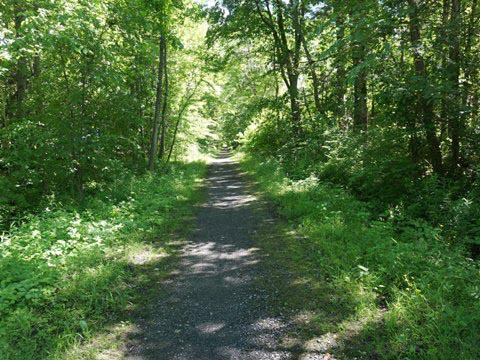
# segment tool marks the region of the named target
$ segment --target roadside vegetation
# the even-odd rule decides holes
[[[455,244],[449,244],[439,229],[421,221],[399,222],[394,218],[385,219],[373,215],[367,203],[360,201],[341,188],[313,177],[297,180],[289,178],[280,164],[273,160],[259,161],[257,157],[245,155],[242,166],[259,182],[259,188],[273,204],[280,218],[289,222],[289,229],[295,231],[295,236],[276,236],[267,247],[275,256],[276,260],[284,265],[302,281],[303,287],[316,290],[305,291],[304,304],[291,304],[295,307],[306,307],[310,301],[309,329],[301,336],[304,340],[328,334],[337,334],[342,341],[333,345],[329,352],[360,358],[412,358],[449,359],[454,353],[456,358],[471,359],[480,357],[477,330],[480,319],[479,302],[480,278],[478,264],[466,254],[465,247]],[[288,294],[288,284],[284,294],[279,294],[279,301],[289,303],[298,294]],[[318,293],[315,300],[310,292]]]
[[[59,358],[72,347],[91,340],[106,331],[106,326],[128,320],[127,312],[134,310],[133,300],[138,298],[138,293],[145,284],[139,276],[138,267],[144,263],[168,256],[168,244],[173,239],[172,233],[182,227],[192,210],[198,187],[204,175],[205,163],[198,162],[174,165],[166,175],[150,174],[139,177],[128,177],[113,184],[112,189],[90,199],[80,207],[64,207],[59,204],[53,204],[45,209],[41,214],[29,216],[21,225],[11,228],[8,234],[3,234],[0,246],[0,353],[8,359]]]
[[[122,324],[129,328],[128,316],[143,300],[137,296],[146,293],[142,287],[150,288],[149,278],[164,271],[163,264],[171,251],[168,245],[174,237],[172,233],[184,227],[186,217],[191,211],[205,169],[204,158],[215,146],[215,124],[208,106],[211,87],[201,59],[204,46],[205,24],[195,20],[200,10],[198,5],[188,3],[153,1],[7,1],[0,2],[0,358],[10,360],[58,358],[94,358],[103,337],[107,348],[114,343],[104,336]],[[151,260],[156,263],[149,275],[141,274],[140,268]],[[87,349],[75,351],[88,343]]]

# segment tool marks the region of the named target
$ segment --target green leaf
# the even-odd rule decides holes
[[[82,330],[82,332],[84,332],[88,330],[88,325],[86,321],[85,320],[81,320],[79,323],[80,327]]]

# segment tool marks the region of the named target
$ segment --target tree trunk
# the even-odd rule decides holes
[[[336,81],[335,96],[337,101],[335,114],[339,120],[343,119],[345,115],[345,109],[346,77],[346,73],[342,50],[340,49],[343,47],[338,47],[335,66],[336,68]],[[336,39],[337,43],[344,41],[345,33],[345,19],[342,13],[338,13],[336,21]]]
[[[425,95],[426,91],[417,90],[416,114],[413,115],[421,118],[425,129],[431,164],[435,173],[439,175],[443,175],[443,164],[439,141],[436,132],[434,108],[432,99],[427,99]],[[416,0],[408,0],[410,8],[409,17],[409,21],[410,39],[413,52],[415,74],[418,78],[423,80],[425,86],[429,84],[424,60],[420,49],[421,41],[420,25],[418,15],[418,9],[416,4]]]
[[[151,139],[149,157],[148,168],[149,172],[154,170],[156,156],[160,125],[159,121],[162,101],[163,80],[164,62],[164,44],[166,40],[164,35],[161,35],[160,43],[159,48],[159,62],[158,67],[157,86],[156,93],[155,110],[153,122],[153,127]]]
[[[449,96],[448,127],[451,140],[451,166],[450,170],[452,173],[456,173],[459,165],[460,155],[460,135],[461,131],[460,106],[460,93],[459,89],[460,67],[460,21],[461,11],[460,0],[451,0],[451,8],[449,32],[449,59],[447,69],[448,82],[449,82],[451,89]]]
[[[7,127],[8,125],[7,109],[8,105],[8,99],[6,93],[7,92],[5,87],[3,83],[0,83],[0,128]],[[1,142],[0,145],[1,147]]]
[[[312,79],[314,100],[316,110],[318,114],[322,113],[322,107],[320,102],[319,89],[319,80],[315,68],[315,62],[309,50],[307,41],[306,41],[303,30],[303,13],[302,11],[300,23],[298,25],[298,30],[300,38],[308,64],[310,74]]]
[[[353,120],[354,128],[357,130],[367,130],[368,120],[367,93],[367,73],[364,64],[366,55],[365,38],[365,31],[362,25],[358,25],[358,17],[363,15],[363,11],[353,14],[354,19],[354,24],[357,23],[352,29],[353,33],[352,38],[352,62],[354,68],[360,67],[354,79],[354,101]]]
[[[40,54],[36,53],[33,57],[33,76],[35,77],[39,77],[41,74],[41,61]]]
[[[302,46],[299,28],[300,23],[299,16],[299,0],[292,0],[290,4],[292,17],[291,18],[294,28],[294,39],[292,48],[287,38],[286,33],[284,14],[285,3],[281,0],[274,0],[275,8],[273,13],[269,0],[265,0],[265,4],[260,4],[259,0],[255,0],[257,12],[263,22],[269,29],[273,38],[281,76],[286,86],[289,98],[290,104],[292,124],[297,131],[300,129],[301,115],[301,109],[299,101],[299,92],[298,87],[299,69],[300,51]]]
[[[300,126],[301,116],[301,109],[299,99],[298,78],[299,80],[299,63],[301,44],[299,26],[300,28],[298,1],[300,0],[292,0],[292,20],[294,28],[294,38],[293,49],[289,49],[289,43],[286,34],[284,15],[284,5],[282,1],[277,0],[277,24],[282,46],[283,54],[287,72],[288,80],[287,86],[290,100],[292,123],[293,127],[298,130]]]
[[[183,117],[184,112],[189,108],[190,102],[194,96],[197,90],[200,83],[201,82],[198,82],[192,91],[186,98],[179,110],[172,139],[172,142],[169,150],[168,155],[166,162],[168,164],[170,160],[176,141],[179,125]]]
[[[298,76],[291,76],[290,79],[290,87],[288,90],[290,101],[291,113],[292,123],[294,127],[298,127],[300,123],[301,119],[301,110],[299,101],[298,80]]]
[[[15,96],[16,106],[15,113],[17,117],[21,117],[23,114],[23,103],[25,96],[27,85],[27,60],[23,54],[20,54],[17,61],[16,71],[14,76],[15,80],[16,90]],[[14,18],[15,34],[17,41],[21,35],[21,29],[23,22],[25,18],[23,14],[24,9],[19,3],[19,1],[14,1]],[[21,51],[20,47],[18,50]]]
[[[161,119],[161,131],[160,142],[159,157],[161,161],[164,157],[165,152],[166,132],[166,121],[168,102],[169,83],[168,76],[167,52],[167,45],[165,40],[163,46],[164,46],[163,53],[164,58],[163,62],[164,68],[164,86],[163,101]]]
[[[463,52],[463,67],[465,80],[461,89],[462,95],[462,100],[461,104],[463,109],[469,109],[463,119],[464,123],[473,125],[473,121],[478,118],[478,103],[477,89],[474,87],[475,79],[478,79],[478,73],[479,69],[478,62],[473,54],[472,48],[474,48],[476,35],[475,34],[477,28],[478,17],[477,13],[478,7],[478,0],[472,0],[471,2],[467,33],[466,32],[465,46]]]

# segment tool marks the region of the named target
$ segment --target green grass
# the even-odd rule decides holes
[[[281,294],[275,301],[285,303],[294,310],[308,313],[308,326],[303,326],[302,338],[306,340],[335,333],[337,340],[331,351],[345,357],[395,359],[399,358],[412,359],[471,359],[480,358],[480,274],[478,262],[465,257],[465,251],[460,247],[449,245],[441,238],[437,229],[421,224],[415,227],[398,229],[389,221],[373,220],[365,205],[341,189],[322,183],[313,177],[298,181],[288,179],[278,164],[272,161],[260,161],[253,156],[245,156],[242,162],[244,168],[258,180],[260,190],[273,202],[279,215],[290,223],[283,233],[292,232],[287,236],[272,236],[265,246],[273,252],[273,258],[282,258],[282,272],[291,274],[289,279],[285,279]]]
[[[32,216],[21,225],[1,237],[0,245],[0,359],[93,358],[102,346],[112,347],[110,335],[127,331],[132,325],[123,322],[127,312],[135,310],[136,297],[143,286],[152,280],[138,269],[147,264],[154,264],[156,271],[172,250],[168,246],[173,234],[191,213],[193,201],[198,200],[198,188],[206,168],[204,163],[175,164],[167,175],[150,175],[124,180],[114,186],[114,193],[93,198],[81,209],[64,209],[60,206],[46,210],[40,215]],[[90,344],[87,350],[81,350],[85,344]]]

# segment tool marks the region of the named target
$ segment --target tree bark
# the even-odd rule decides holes
[[[450,98],[448,116],[448,123],[449,133],[451,140],[451,166],[450,170],[452,174],[457,172],[460,158],[460,139],[461,135],[460,100],[459,82],[460,74],[460,33],[461,9],[460,0],[451,0],[451,5],[449,33],[449,59],[447,69],[448,79],[451,89],[449,96]]]
[[[160,140],[159,159],[162,160],[165,154],[166,130],[166,120],[168,104],[168,100],[169,84],[168,75],[167,52],[167,45],[165,40],[163,46],[164,46],[163,53],[164,58],[163,62],[164,70],[163,69],[164,75],[164,88],[162,109],[161,120],[161,133]]]
[[[303,10],[300,16],[300,20],[298,26],[297,26],[299,34],[300,40],[302,44],[307,61],[311,78],[312,78],[313,92],[315,107],[318,114],[322,113],[322,108],[320,100],[319,89],[319,80],[315,68],[315,62],[312,56],[308,47],[308,44],[304,35],[303,26],[304,20]]]
[[[294,28],[294,39],[293,50],[289,48],[289,44],[286,33],[284,14],[284,5],[281,0],[276,0],[277,6],[277,24],[281,41],[284,59],[287,71],[288,79],[288,91],[290,100],[292,124],[298,131],[301,119],[301,110],[299,100],[299,91],[298,87],[299,71],[298,67],[299,63],[301,45],[299,27],[300,26],[299,17],[298,0],[291,0],[292,20]]]
[[[159,57],[157,83],[155,109],[150,147],[149,155],[148,170],[153,171],[154,170],[155,162],[157,151],[157,147],[160,127],[160,123],[159,121],[162,101],[163,83],[164,59],[164,44],[166,41],[165,37],[162,33],[159,46]]]
[[[166,164],[168,164],[170,160],[176,141],[179,125],[183,117],[184,112],[186,111],[190,104],[191,99],[192,99],[196,92],[199,85],[199,83],[197,83],[197,84],[190,94],[187,97],[185,101],[181,107],[178,113],[177,120],[176,122],[171,145],[169,149],[168,156],[166,162]]]
[[[354,68],[360,67],[354,79],[354,101],[353,120],[354,128],[357,130],[367,130],[368,122],[367,91],[367,73],[364,64],[366,55],[365,36],[366,38],[365,30],[362,25],[359,25],[358,17],[363,16],[363,11],[360,11],[352,15],[354,19],[354,25],[352,29],[353,34],[352,37],[352,62]]]
[[[416,114],[413,115],[421,118],[424,126],[428,145],[430,161],[434,172],[439,175],[443,175],[443,161],[438,138],[436,133],[435,118],[433,100],[426,97],[425,92],[420,89],[417,91]],[[410,39],[413,52],[415,74],[423,81],[424,86],[428,86],[428,80],[425,63],[420,49],[421,43],[421,36],[417,5],[416,0],[408,0],[410,8],[409,15],[409,23]]]
[[[343,54],[340,45],[337,51],[335,64],[336,70],[336,84],[335,95],[337,102],[335,110],[335,114],[339,120],[343,119],[345,115],[345,109],[346,77],[346,73],[345,66],[343,58]],[[345,19],[342,13],[340,11],[337,15],[336,24],[336,39],[337,43],[343,42],[345,35]]]
[[[280,73],[287,88],[290,103],[291,117],[293,127],[299,130],[301,119],[301,109],[299,101],[299,93],[298,86],[300,51],[302,46],[299,29],[299,0],[291,0],[290,5],[294,30],[294,39],[292,49],[287,38],[284,14],[285,4],[280,0],[274,0],[275,4],[274,12],[272,12],[271,6],[269,0],[265,0],[265,4],[260,4],[260,0],[255,0],[257,12],[263,22],[270,31],[274,40],[278,62],[280,69]]]
[[[14,75],[16,88],[15,98],[16,104],[15,113],[17,117],[21,117],[23,114],[23,103],[25,96],[27,85],[27,60],[23,54],[20,54],[17,61],[16,70]],[[22,5],[16,0],[14,3],[14,16],[15,36],[17,40],[21,37],[21,29],[23,22],[25,18],[23,14],[24,9]],[[16,49],[20,51],[22,49]]]
[[[478,109],[478,106],[474,106],[475,102],[471,101],[472,96],[471,92],[472,88],[472,83],[478,70],[478,66],[472,55],[472,47],[475,34],[476,24],[478,20],[477,11],[478,0],[471,0],[471,10],[469,18],[469,22],[466,36],[465,47],[463,51],[463,66],[465,74],[465,81],[462,90],[462,107],[465,108],[469,107],[470,113],[469,119],[475,118],[475,114]]]

